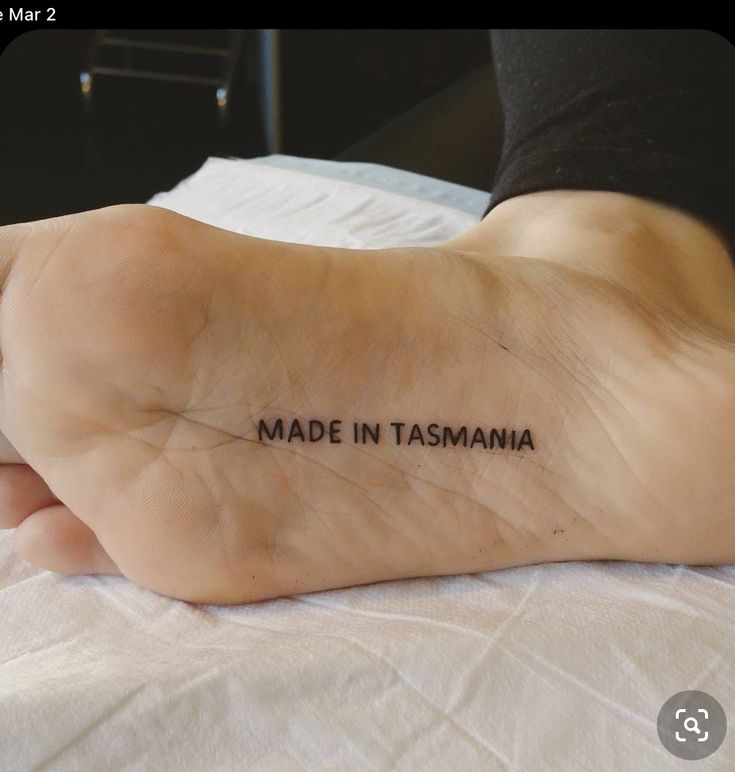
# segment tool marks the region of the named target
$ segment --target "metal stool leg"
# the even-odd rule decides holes
[[[281,153],[283,146],[282,105],[281,39],[280,30],[267,29],[259,30],[260,50],[260,89],[263,130],[267,148],[270,154]]]

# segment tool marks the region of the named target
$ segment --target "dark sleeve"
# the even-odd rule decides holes
[[[549,189],[580,189],[617,191],[654,199],[688,211],[711,222],[734,247],[735,240],[735,46],[714,32],[693,30],[494,30],[491,34],[493,56],[504,113],[505,131],[502,156],[496,175],[489,211],[504,200],[525,193]]]

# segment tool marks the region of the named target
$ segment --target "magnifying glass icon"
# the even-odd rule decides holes
[[[694,732],[697,734],[701,733],[699,728],[697,719],[694,717],[687,717],[684,722],[684,729],[690,732]]]

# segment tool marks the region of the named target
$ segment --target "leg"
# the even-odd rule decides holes
[[[565,189],[616,191],[669,204],[701,218],[720,231],[732,250],[735,244],[735,209],[732,193],[735,182],[735,155],[732,151],[732,138],[735,134],[735,112],[731,96],[735,89],[735,46],[713,32],[685,30],[495,30],[491,39],[505,121],[503,154],[494,185],[491,208],[515,196],[536,191]]]

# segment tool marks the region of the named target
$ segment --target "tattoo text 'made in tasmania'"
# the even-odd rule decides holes
[[[344,422],[340,419],[323,420],[294,418],[290,419],[276,418],[269,421],[260,418],[257,425],[258,442],[312,443],[372,445],[387,444],[403,446],[457,447],[520,451],[535,450],[531,429],[486,428],[479,426],[450,426],[433,423],[426,425],[401,421],[394,421],[382,423]]]

